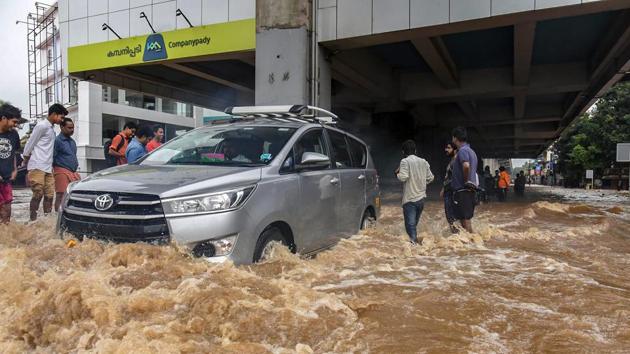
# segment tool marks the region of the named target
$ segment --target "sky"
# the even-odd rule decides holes
[[[27,12],[35,10],[35,0],[0,0],[0,22],[3,26],[0,30],[0,42],[4,51],[0,55],[0,100],[8,101],[19,108],[23,110],[23,116],[28,116],[29,103],[28,90],[27,42],[26,35],[26,24],[16,24],[16,20],[26,21]]]

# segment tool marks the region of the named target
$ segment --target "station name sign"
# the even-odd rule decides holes
[[[68,71],[72,73],[132,65],[164,60],[198,57],[216,54],[251,50],[255,49],[255,19],[242,20],[209,25],[127,38],[73,47],[68,48]]]

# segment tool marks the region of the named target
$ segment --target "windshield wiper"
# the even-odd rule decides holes
[[[236,167],[257,167],[264,166],[264,163],[256,163],[234,162],[223,162],[215,161],[211,162],[195,161],[180,161],[176,162],[168,162],[167,165],[190,165],[209,166],[213,166]]]
[[[247,163],[241,162],[239,163],[235,163],[227,164],[227,166],[246,167],[258,167],[266,165],[263,163]]]

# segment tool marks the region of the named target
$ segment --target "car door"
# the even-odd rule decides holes
[[[365,171],[358,164],[354,164],[351,157],[349,139],[346,135],[336,130],[328,129],[328,134],[331,144],[332,160],[339,173],[341,181],[341,189],[340,198],[337,205],[337,212],[339,235],[346,237],[352,236],[358,232],[365,205]]]
[[[323,129],[315,128],[304,133],[298,140],[293,148],[293,162],[284,161],[283,168],[293,168],[294,172],[298,174],[300,207],[296,212],[298,223],[298,231],[302,235],[303,243],[298,251],[304,253],[314,251],[328,246],[330,234],[336,232],[337,219],[336,214],[336,206],[339,196],[341,184],[338,171],[329,167],[324,169],[296,171],[296,168],[305,152],[313,152],[322,154],[330,157]]]

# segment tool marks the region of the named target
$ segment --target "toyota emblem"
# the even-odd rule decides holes
[[[94,202],[94,205],[97,210],[101,211],[105,211],[109,209],[113,206],[114,202],[114,201],[113,197],[109,194],[104,194],[97,196],[97,197]]]

